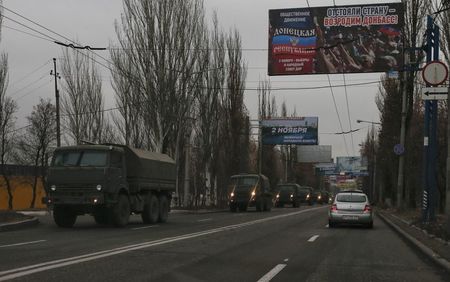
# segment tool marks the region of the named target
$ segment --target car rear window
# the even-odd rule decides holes
[[[355,202],[359,203],[364,202],[366,201],[366,197],[365,195],[357,194],[344,194],[340,195],[337,195],[337,199],[335,199],[339,202]]]

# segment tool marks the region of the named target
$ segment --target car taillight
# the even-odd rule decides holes
[[[337,210],[337,205],[335,204],[334,203],[331,207],[330,211],[332,212],[336,212],[338,209]]]
[[[365,205],[364,212],[364,213],[368,213],[371,212],[372,209],[370,205]]]

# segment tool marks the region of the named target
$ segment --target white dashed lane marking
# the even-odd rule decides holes
[[[320,235],[315,235],[311,237],[308,241],[309,242],[314,242],[319,236]]]
[[[0,246],[0,248],[4,248],[18,246],[33,244],[42,243],[40,242],[44,242],[47,240],[36,240],[38,241],[34,241],[18,243],[13,244],[5,245]]]
[[[256,282],[267,282],[269,281],[279,273],[279,272],[285,268],[287,264],[279,264],[276,266],[261,278]]]
[[[201,222],[212,221],[212,218],[205,218],[207,219],[203,219],[197,220],[197,222]]]

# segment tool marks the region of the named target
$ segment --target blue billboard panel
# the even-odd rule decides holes
[[[260,123],[262,138],[262,143],[265,145],[287,145],[291,144],[302,145],[318,145],[318,117],[298,117],[300,118],[286,119],[274,119],[262,120]]]

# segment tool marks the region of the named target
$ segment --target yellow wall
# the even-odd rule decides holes
[[[29,176],[10,176],[10,181],[12,189],[13,199],[13,209],[18,210],[29,209],[32,198],[32,185],[35,177]],[[8,210],[8,201],[9,199],[8,194],[3,176],[0,175],[0,210]],[[36,190],[35,208],[42,209],[47,207],[41,203],[41,199],[45,196],[45,192],[43,188],[42,182],[40,178],[38,178]]]

